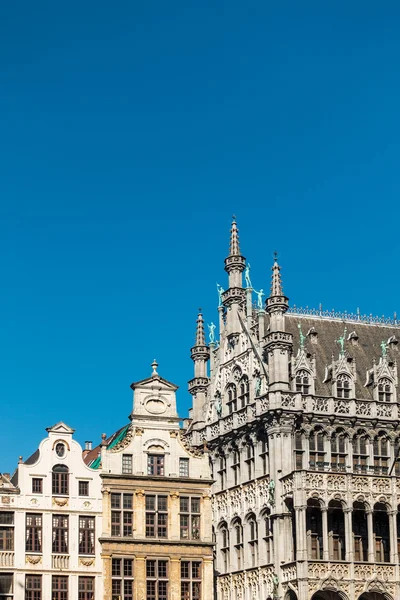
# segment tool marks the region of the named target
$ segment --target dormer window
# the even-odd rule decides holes
[[[310,387],[310,376],[308,372],[304,370],[302,370],[297,372],[295,380],[296,380],[296,392],[300,392],[302,394],[306,395],[309,393]]]
[[[391,392],[392,388],[390,380],[386,378],[381,378],[378,383],[378,400],[382,402],[391,402],[392,393]]]
[[[344,374],[340,374],[337,378],[336,386],[337,390],[337,397],[340,398],[348,399],[350,396],[350,378],[348,375]]]

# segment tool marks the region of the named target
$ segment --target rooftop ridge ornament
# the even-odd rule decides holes
[[[340,353],[341,356],[344,356],[345,352],[344,350],[344,346],[347,330],[346,326],[344,329],[343,335],[336,340],[334,341],[339,344],[341,348]]]
[[[300,339],[300,348],[303,349],[305,344],[306,338],[302,332],[301,324],[299,322],[298,324],[299,333]]]
[[[397,318],[397,313],[394,313],[393,318],[382,316],[381,317],[370,314],[361,314],[358,308],[356,313],[347,312],[347,311],[323,310],[320,304],[318,309],[307,307],[301,307],[293,305],[288,308],[288,314],[295,316],[314,317],[318,317],[322,319],[364,323],[374,325],[384,325],[399,328],[400,326],[400,322]]]
[[[382,357],[385,359],[387,356],[387,350],[388,344],[384,341],[382,341],[380,345],[380,346],[382,350]]]
[[[154,359],[152,364],[151,365],[153,371],[151,375],[153,377],[157,377],[159,376],[157,372],[158,363],[157,363],[156,359]]]

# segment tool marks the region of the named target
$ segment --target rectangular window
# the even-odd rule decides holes
[[[180,497],[180,539],[191,539],[196,540],[200,539],[200,498],[196,497]]]
[[[119,558],[112,558],[112,600],[132,600],[133,596],[133,559]]]
[[[14,550],[14,512],[0,512],[0,551]]]
[[[146,600],[167,600],[168,596],[168,561],[164,560],[146,560]]]
[[[81,575],[78,579],[78,600],[94,600],[95,584],[95,577],[81,577]]]
[[[69,530],[68,523],[69,519],[68,515],[53,515],[53,520],[52,551],[54,553],[68,553],[68,540]]]
[[[226,481],[226,459],[224,456],[220,456],[219,461],[219,467],[218,471],[220,483],[220,488],[222,491],[225,487]]]
[[[78,492],[79,496],[89,496],[89,482],[87,481],[79,481],[78,484]]]
[[[167,538],[168,505],[168,500],[167,496],[159,495],[146,495],[146,537],[152,537]]]
[[[42,575],[26,575],[25,582],[25,600],[42,600]]]
[[[268,473],[268,447],[267,442],[266,440],[262,440],[261,445],[261,451],[260,455],[262,466],[262,474],[265,475]]]
[[[111,535],[121,537],[132,537],[133,533],[133,495],[131,494],[111,493]]]
[[[164,459],[165,459],[164,455],[148,454],[148,463],[147,474],[150,475],[160,476],[164,476]]]
[[[62,576],[56,575],[58,576],[52,576],[52,600],[68,600],[68,576]]]
[[[132,474],[133,467],[132,458],[132,454],[123,454],[122,457],[122,473],[125,474]]]
[[[179,461],[179,476],[182,477],[189,477],[189,459],[187,458],[180,458]]]
[[[181,600],[201,600],[201,562],[193,561],[195,562],[185,561],[181,561]]]
[[[42,494],[43,492],[43,479],[41,478],[32,478],[32,493],[37,494]]]
[[[52,495],[68,495],[69,491],[68,480],[69,475],[67,467],[63,465],[56,465],[53,470],[52,477]]]
[[[40,553],[42,550],[42,514],[32,514],[26,513],[26,552],[35,552]]]
[[[247,479],[250,480],[253,478],[254,474],[255,459],[254,458],[254,447],[249,441],[247,446],[246,453],[246,457],[245,461],[247,466]]]
[[[13,594],[13,573],[0,573],[0,600],[12,600]]]
[[[88,554],[92,555],[95,554],[95,517],[83,516],[79,516],[79,554]]]
[[[233,483],[234,485],[238,485],[240,482],[240,455],[239,451],[233,451],[232,458]]]

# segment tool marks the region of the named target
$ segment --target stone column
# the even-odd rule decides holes
[[[211,496],[205,493],[202,497],[201,515],[200,522],[200,537],[201,541],[208,542],[212,542],[212,515],[211,500]]]
[[[212,557],[203,560],[203,598],[207,600],[211,600],[214,596],[214,572],[213,561]]]
[[[373,511],[374,510],[370,509],[366,511],[367,516],[368,538],[368,562],[375,562],[374,542],[373,525]]]
[[[169,596],[170,600],[180,600],[181,596],[180,591],[180,581],[181,577],[180,570],[180,558],[171,558],[169,564],[170,571],[169,578],[170,595]]]
[[[179,492],[172,490],[169,497],[170,504],[168,512],[169,521],[168,526],[168,539],[175,540],[180,540],[180,532],[179,513],[180,505]]]
[[[302,561],[307,560],[307,545],[306,522],[306,505],[295,508],[295,515],[296,537],[296,561]]]
[[[111,600],[112,596],[112,559],[111,554],[106,553],[102,554],[103,572],[104,600]],[[135,575],[136,577],[136,572]]]
[[[329,550],[328,527],[328,512],[327,507],[323,507],[321,508],[322,518],[322,524],[323,546],[323,560],[329,561]]]
[[[396,520],[397,510],[392,510],[388,512],[389,523],[390,537],[390,562],[397,564],[399,559],[398,555],[397,540],[397,524]]]
[[[143,600],[146,596],[146,561],[144,557],[140,557],[136,556],[134,566],[135,570],[134,595],[134,600]],[[111,600],[111,594],[110,597],[104,600]]]
[[[353,534],[352,529],[352,508],[347,508],[343,510],[344,514],[345,526],[345,558],[347,562],[354,562]]]
[[[145,538],[145,495],[144,490],[136,490],[135,494],[134,515],[134,538]]]

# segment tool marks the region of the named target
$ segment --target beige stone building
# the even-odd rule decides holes
[[[104,600],[211,600],[213,593],[213,555],[210,490],[211,485],[208,456],[203,450],[191,451],[186,447],[176,409],[176,386],[162,378],[157,372],[157,363],[153,362],[153,373],[148,379],[132,384],[134,394],[133,409],[129,423],[87,455],[86,460],[94,470],[99,470],[103,483],[103,531],[100,538],[104,578]]]
[[[193,397],[192,421],[187,431],[187,441],[200,449],[206,439],[213,468],[212,502],[216,544],[217,600],[398,600],[400,596],[400,500],[399,323],[396,319],[379,319],[359,314],[337,313],[291,307],[283,292],[278,261],[273,262],[271,292],[264,303],[262,290],[254,292],[249,267],[240,251],[237,226],[232,222],[229,255],[224,261],[229,283],[225,290],[219,286],[219,335],[214,335],[214,326],[210,324],[210,343],[205,344],[201,314],[198,320],[198,337],[192,353],[195,365],[195,379],[188,384]]]

